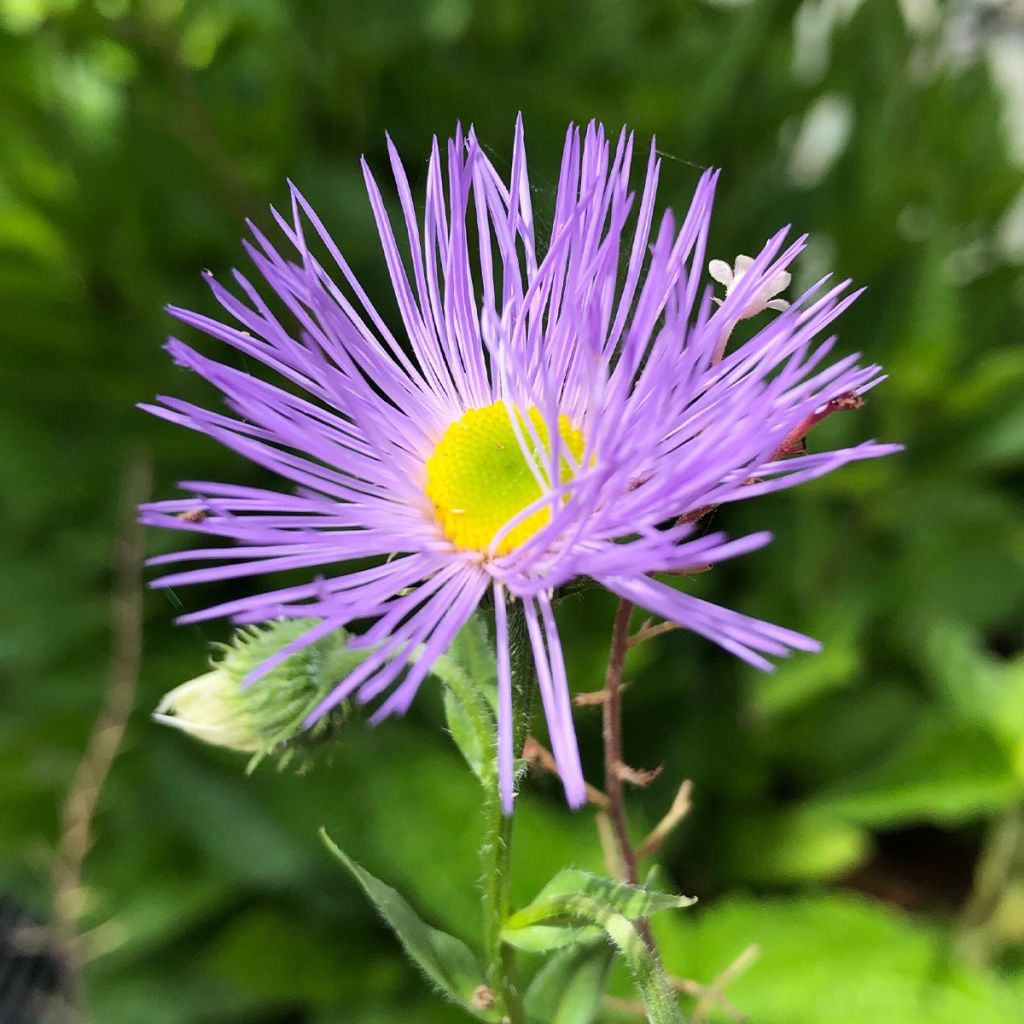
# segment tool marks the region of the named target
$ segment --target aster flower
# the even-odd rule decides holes
[[[514,798],[508,605],[520,603],[554,753],[570,805],[585,802],[566,671],[551,599],[558,587],[587,576],[614,593],[707,638],[760,669],[793,650],[817,650],[810,638],[691,596],[654,576],[678,574],[753,551],[770,541],[765,531],[732,540],[720,533],[699,536],[693,521],[702,509],[761,495],[895,449],[872,442],[841,450],[791,457],[793,436],[843,397],[860,394],[881,379],[879,368],[850,355],[828,363],[834,340],[820,336],[858,294],[823,280],[729,353],[724,344],[737,321],[771,304],[804,242],[779,231],[756,257],[730,270],[721,302],[702,281],[716,172],[704,172],[681,224],[669,213],[654,217],[660,165],[652,144],[638,194],[629,185],[635,139],[624,130],[613,142],[597,124],[567,133],[548,238],[536,231],[522,126],[518,122],[507,180],[484,154],[472,130],[432,149],[426,169],[425,203],[418,207],[398,152],[387,140],[400,214],[394,222],[366,161],[363,171],[398,311],[394,325],[378,312],[312,207],[293,186],[289,215],[272,212],[290,250],[284,256],[254,224],[246,250],[277,305],[236,270],[237,295],[208,275],[209,286],[231,322],[172,307],[173,316],[274,372],[276,384],[202,354],[174,338],[166,346],[177,363],[198,373],[223,393],[230,416],[166,396],[147,409],[168,420],[206,434],[284,479],[282,491],[211,482],[184,482],[189,498],[144,506],[143,521],[232,543],[161,555],[152,561],[213,563],[164,576],[155,586],[179,586],[305,569],[308,580],[183,615],[182,623],[224,616],[250,623],[281,617],[318,620],[248,677],[253,684],[291,655],[354,620],[372,623],[348,644],[369,653],[308,716],[311,724],[346,699],[375,704],[374,721],[407,709],[427,674],[489,590],[493,594],[499,688],[499,767],[505,808]]]

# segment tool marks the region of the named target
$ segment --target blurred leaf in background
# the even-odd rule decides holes
[[[884,363],[891,376],[858,414],[829,419],[811,445],[878,436],[907,443],[905,456],[851,468],[801,489],[714,513],[716,529],[773,529],[774,545],[693,582],[693,590],[822,638],[824,654],[796,659],[765,680],[690,635],[666,635],[631,656],[625,743],[631,761],[667,768],[635,801],[653,825],[682,777],[693,778],[695,809],[666,848],[672,890],[699,894],[700,905],[661,929],[671,970],[708,984],[754,941],[762,952],[726,992],[758,1024],[1024,1021],[1024,857],[1013,843],[1024,802],[1024,516],[1024,174],[1024,24],[1019,5],[993,3],[651,0],[645,3],[452,0],[0,0],[0,409],[1,606],[0,887],[45,919],[60,806],[101,703],[110,660],[112,565],[122,473],[140,444],[150,452],[161,497],[181,478],[263,482],[255,468],[134,410],[156,392],[210,398],[159,349],[170,327],[164,303],[212,308],[198,273],[240,265],[244,216],[266,228],[291,176],[311,199],[373,297],[389,294],[357,158],[383,169],[387,129],[421,180],[431,136],[472,121],[499,165],[508,164],[513,117],[524,112],[539,219],[549,217],[564,126],[594,117],[656,137],[665,161],[660,202],[682,209],[703,166],[724,168],[709,255],[726,259],[755,248],[782,223],[813,233],[796,288],[832,269],[869,289],[840,323],[840,346]],[[245,591],[243,583],[195,593],[149,595],[138,707],[99,806],[85,878],[90,957],[84,976],[95,1019],[163,1024],[425,1024],[457,1019],[458,1010],[435,1004],[381,923],[318,845],[321,824],[354,858],[399,887],[433,922],[467,941],[476,940],[475,785],[442,735],[441,695],[379,730],[350,729],[333,762],[302,778],[264,768],[247,779],[238,760],[157,728],[147,717],[164,691],[203,672],[222,627],[173,629],[175,612]],[[566,813],[553,786],[540,779],[524,799],[515,889],[524,903],[558,867],[601,867],[589,816]],[[598,686],[612,614],[607,596],[591,593],[560,606],[574,684]],[[600,725],[580,710],[585,755],[595,764]]]

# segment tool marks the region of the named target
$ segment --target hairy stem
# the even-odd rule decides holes
[[[511,873],[511,847],[514,816],[503,814],[496,754],[491,761],[492,767],[485,784],[486,792],[484,808],[485,833],[482,846],[484,939],[488,971],[488,983],[494,993],[496,1004],[508,1024],[524,1024],[525,1018],[514,950],[502,940],[501,932],[509,912],[509,888]],[[533,664],[524,636],[523,617],[512,612],[509,623],[512,661],[513,722],[514,750],[521,752],[528,735],[534,689]]]
[[[482,905],[484,920],[484,940],[488,974],[488,983],[494,993],[496,1004],[511,1024],[522,1024],[524,1018],[513,949],[503,942],[501,932],[509,911],[509,899],[508,895],[513,817],[503,813],[496,773],[485,800],[485,833],[481,851],[484,878],[483,883]]]

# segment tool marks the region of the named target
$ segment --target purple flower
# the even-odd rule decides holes
[[[435,658],[444,652],[488,590],[494,594],[499,679],[499,763],[505,807],[511,807],[514,784],[507,602],[521,602],[554,752],[570,805],[585,801],[565,666],[551,599],[555,589],[580,575],[768,670],[768,657],[819,646],[799,634],[703,601],[654,578],[657,573],[682,573],[760,548],[771,535],[698,535],[694,523],[702,509],[775,491],[897,448],[872,442],[842,450],[805,455],[795,444],[809,423],[881,380],[878,366],[859,367],[856,354],[827,363],[835,339],[819,337],[857,295],[824,279],[729,352],[726,345],[737,321],[766,311],[805,240],[786,245],[784,230],[730,271],[722,301],[702,279],[716,172],[704,172],[682,224],[667,212],[654,221],[659,164],[652,144],[640,193],[629,190],[634,137],[623,131],[613,144],[599,125],[567,132],[549,237],[536,237],[521,121],[507,181],[483,153],[472,130],[448,141],[446,166],[436,140],[428,162],[425,201],[418,209],[398,153],[388,141],[401,215],[394,225],[368,166],[362,166],[400,318],[392,325],[374,308],[330,234],[294,186],[289,217],[273,214],[291,249],[284,257],[254,225],[246,250],[276,300],[273,306],[236,270],[237,296],[209,276],[209,286],[233,324],[173,307],[171,314],[275,372],[276,384],[202,355],[175,338],[167,346],[175,360],[221,389],[231,416],[166,396],[147,409],[170,421],[203,432],[288,481],[284,492],[200,481],[182,484],[192,497],[144,506],[144,522],[235,542],[159,556],[153,562],[213,562],[163,577],[156,586],[179,586],[296,569],[312,570],[309,581],[184,615],[183,623],[227,615],[242,622],[313,616],[319,623],[264,664],[253,681],[303,646],[356,619],[373,622],[351,645],[373,651],[312,713],[310,722],[350,695],[364,704],[382,697],[373,719],[406,710]]]

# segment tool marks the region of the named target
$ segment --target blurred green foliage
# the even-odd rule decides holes
[[[539,209],[549,202],[565,123],[594,118],[656,136],[666,161],[661,202],[682,208],[703,165],[724,167],[711,254],[749,252],[783,222],[814,233],[803,277],[833,268],[870,288],[840,324],[842,346],[883,362],[892,376],[859,413],[828,420],[811,446],[877,436],[907,443],[906,455],[850,468],[799,490],[715,513],[716,527],[775,531],[773,546],[695,581],[693,590],[821,637],[826,649],[762,678],[690,635],[669,635],[634,652],[626,713],[626,757],[665,773],[632,801],[638,829],[660,817],[681,777],[695,780],[695,808],[668,845],[666,867],[679,891],[700,895],[700,907],[657,923],[672,971],[708,983],[754,941],[762,956],[728,987],[729,998],[760,1024],[1003,1022],[1024,1021],[1024,527],[1020,506],[1024,448],[1024,179],[1008,132],[1014,102],[993,85],[1000,47],[1024,61],[1013,10],[915,2],[792,2],[383,0],[0,0],[1,564],[0,885],[45,915],[60,804],[100,704],[109,666],[113,550],[123,467],[139,446],[151,453],[162,497],[178,478],[258,481],[257,472],[209,443],[145,418],[133,405],[159,391],[211,398],[161,353],[166,301],[212,310],[197,272],[238,264],[244,215],[265,227],[291,176],[316,205],[374,297],[387,290],[356,158],[384,170],[386,129],[419,172],[431,135],[470,121],[506,164],[515,112],[524,111]],[[175,601],[194,608],[216,594],[150,595],[139,707],[99,808],[83,924],[94,929],[86,980],[95,1018],[103,1024],[426,1024],[457,1019],[457,1011],[434,1002],[370,907],[319,846],[318,825],[443,928],[476,940],[475,783],[441,733],[440,695],[429,687],[407,720],[351,733],[331,762],[311,775],[243,774],[241,762],[154,726],[146,715],[166,689],[199,673],[220,627],[174,630]],[[541,779],[522,802],[514,887],[524,902],[560,867],[601,868],[591,817],[565,811],[556,788]],[[559,608],[577,687],[599,685],[613,605],[598,593]],[[586,758],[598,765],[599,723],[580,712]]]

